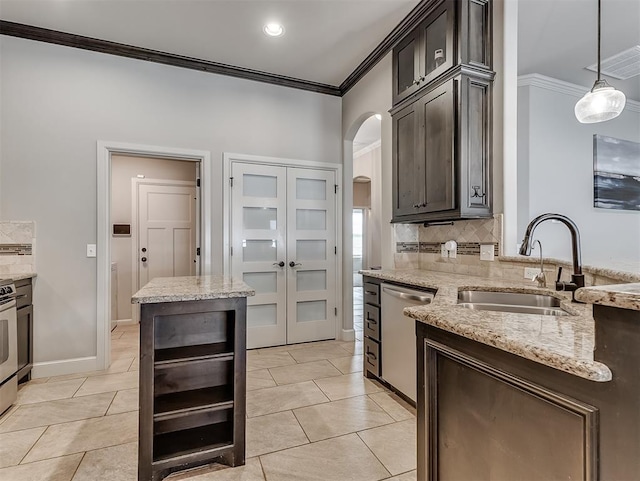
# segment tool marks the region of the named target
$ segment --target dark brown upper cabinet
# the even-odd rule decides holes
[[[424,18],[393,50],[394,107],[391,111],[393,123],[392,155],[393,165],[393,213],[392,222],[411,223],[486,217],[492,216],[491,171],[491,89],[494,73],[491,69],[491,32],[489,0],[446,0],[435,2]]]
[[[424,88],[446,71],[456,65],[462,64],[491,69],[490,42],[490,16],[488,0],[441,0],[435,2],[424,20],[405,37],[393,50],[393,104],[395,105]]]
[[[490,127],[490,80],[476,78],[466,75],[458,75],[426,92],[413,103],[393,112],[393,179],[393,222],[408,223],[487,217],[492,214],[491,197]]]

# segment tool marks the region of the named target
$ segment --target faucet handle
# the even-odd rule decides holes
[[[563,270],[562,266],[559,266],[557,276],[556,283],[559,283],[561,278],[562,268]]]

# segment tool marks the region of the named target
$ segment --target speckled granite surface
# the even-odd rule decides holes
[[[5,280],[9,279],[15,281],[24,280],[22,279],[34,278],[38,275],[34,272],[28,272],[30,273],[10,274],[0,276],[0,280]]]
[[[630,283],[628,284],[620,284],[614,285],[582,288],[576,291],[576,298],[581,301],[593,304],[597,304],[614,307],[633,310],[640,310],[640,283]]]
[[[618,279],[622,282],[640,282],[640,273],[635,273],[588,265],[583,265],[582,268],[584,273],[589,273],[609,278]],[[515,262],[531,264],[539,264],[539,258],[536,256],[500,256],[498,260],[509,262]],[[544,257],[544,262],[572,267],[571,261],[553,258]]]
[[[132,304],[155,303],[200,300],[255,296],[255,290],[243,282],[229,277],[217,276],[189,276],[187,277],[175,277],[155,278],[132,296]]]
[[[595,344],[594,323],[591,306],[571,303],[568,295],[548,288],[542,289],[536,288],[530,281],[521,282],[419,270],[388,270],[384,271],[361,271],[366,275],[377,278],[437,290],[434,300],[430,305],[405,309],[405,314],[422,322],[562,371],[593,381],[604,382],[611,380],[612,374],[607,366],[593,360],[593,353]],[[562,299],[561,307],[572,314],[568,316],[551,316],[472,310],[457,305],[458,291],[466,289],[546,294]]]

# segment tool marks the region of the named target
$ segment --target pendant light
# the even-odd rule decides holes
[[[575,115],[579,122],[584,123],[594,123],[606,121],[615,118],[621,113],[625,106],[626,100],[625,94],[611,86],[603,79],[601,79],[601,0],[598,0],[598,32],[597,39],[598,43],[597,64],[597,78],[592,89],[583,96],[575,105]]]

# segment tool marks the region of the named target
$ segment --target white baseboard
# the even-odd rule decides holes
[[[354,341],[355,339],[355,330],[353,329],[342,329],[341,339],[344,341]]]
[[[97,359],[96,355],[91,357],[77,358],[64,360],[34,363],[34,365],[31,372],[32,378],[40,378],[94,371],[102,369],[97,367]]]
[[[121,320],[117,320],[117,325],[119,326],[123,326],[134,325],[138,324],[137,320],[133,319],[123,319]]]

